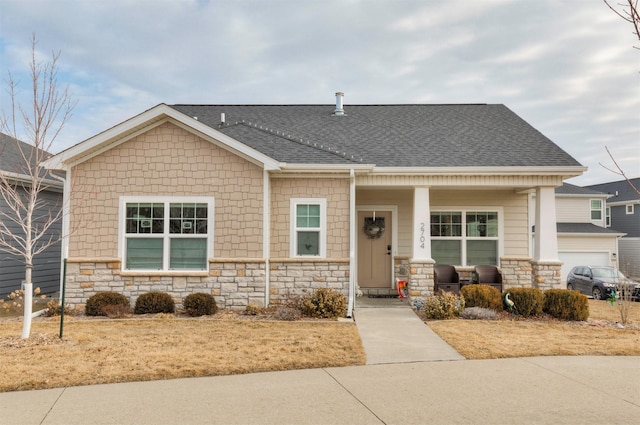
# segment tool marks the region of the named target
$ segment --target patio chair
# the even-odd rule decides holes
[[[454,266],[448,265],[436,265],[434,268],[434,293],[441,291],[451,292],[459,295],[460,287],[459,275]]]
[[[492,286],[498,289],[502,294],[502,276],[500,272],[496,266],[488,265],[479,265],[474,267],[474,276],[473,283],[484,284]]]

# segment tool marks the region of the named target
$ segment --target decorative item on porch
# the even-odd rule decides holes
[[[397,288],[398,294],[400,298],[406,298],[408,294],[407,287],[407,281],[405,280],[398,280],[397,283]]]
[[[369,239],[377,239],[381,237],[385,230],[385,224],[384,217],[380,217],[376,218],[375,215],[372,217],[365,217],[363,230]]]

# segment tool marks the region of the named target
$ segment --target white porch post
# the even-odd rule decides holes
[[[430,195],[428,187],[416,187],[414,191],[413,222],[413,260],[423,260],[433,261],[431,257],[430,230]]]
[[[532,263],[532,270],[533,286],[545,290],[545,289],[558,288],[561,284],[561,272],[562,262],[559,262],[556,218],[555,195],[555,187],[536,187],[536,215],[535,224],[534,257]]]
[[[534,262],[558,262],[558,252],[557,233],[556,218],[555,191],[555,187],[536,187],[536,208],[534,252]]]
[[[428,187],[415,187],[414,192],[413,219],[413,253],[410,263],[409,290],[409,295],[411,299],[424,299],[430,295],[433,291],[433,273],[434,261],[431,257],[430,224],[430,191]]]

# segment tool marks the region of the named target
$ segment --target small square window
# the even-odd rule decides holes
[[[626,207],[626,214],[629,215],[633,215],[634,213],[634,204],[627,204]]]

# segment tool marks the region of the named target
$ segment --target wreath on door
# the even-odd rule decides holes
[[[363,229],[365,233],[369,239],[377,239],[381,237],[385,230],[384,218],[378,218],[366,217],[364,221],[364,225]]]

